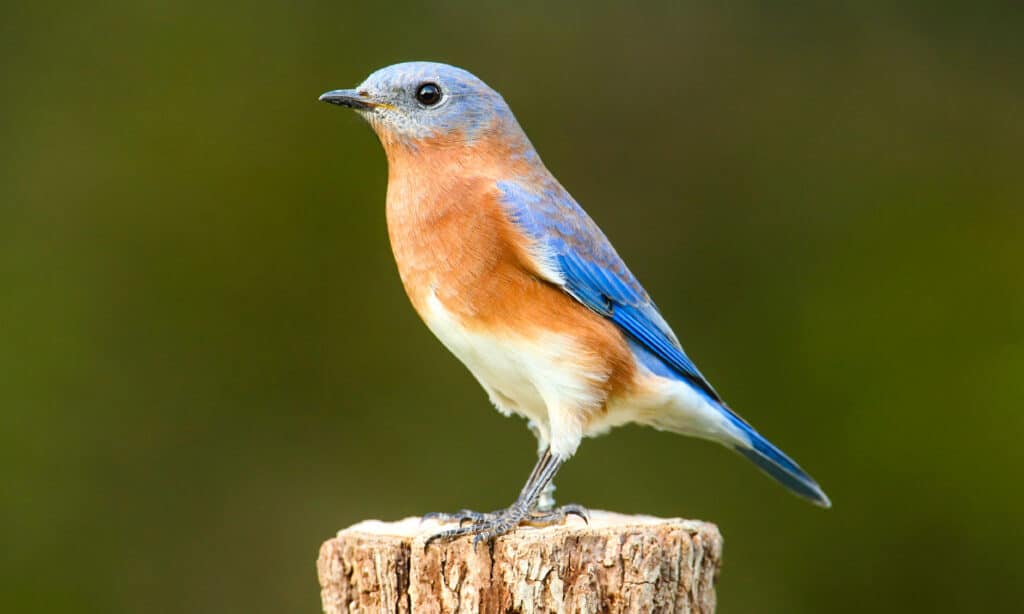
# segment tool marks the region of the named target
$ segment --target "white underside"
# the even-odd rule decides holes
[[[471,330],[459,324],[432,291],[426,298],[424,318],[431,331],[471,372],[487,392],[494,406],[505,415],[517,414],[534,421],[540,431],[541,445],[549,445],[553,454],[565,460],[575,452],[584,436],[597,436],[614,427],[633,422],[722,442],[734,442],[738,434],[720,412],[689,386],[680,381],[656,376],[641,368],[645,392],[631,397],[614,399],[607,403],[607,412],[600,411],[605,402],[600,389],[608,375],[599,368],[602,363],[569,335],[552,332],[526,337],[511,333],[499,335]]]

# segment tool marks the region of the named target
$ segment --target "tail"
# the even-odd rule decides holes
[[[831,502],[816,481],[795,462],[761,435],[751,426],[722,403],[721,409],[729,420],[750,443],[741,441],[733,445],[735,450],[758,466],[762,471],[799,496],[820,507],[831,508]]]
[[[797,464],[730,409],[720,399],[697,387],[664,364],[660,359],[639,343],[630,342],[631,348],[639,361],[667,384],[664,401],[644,422],[656,428],[712,440],[732,447],[755,464],[763,471],[799,496],[820,507],[831,508],[831,502],[817,483]]]

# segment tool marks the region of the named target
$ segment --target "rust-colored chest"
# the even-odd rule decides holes
[[[507,221],[495,198],[493,184],[483,179],[460,179],[446,184],[434,178],[421,176],[410,180],[394,180],[388,185],[387,222],[390,241],[403,284],[415,308],[423,315],[426,299],[432,294],[456,315],[473,319],[485,318],[491,303],[501,298],[497,295],[506,292],[509,278],[518,267]]]

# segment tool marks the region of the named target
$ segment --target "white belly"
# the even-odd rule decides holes
[[[472,373],[490,395],[492,403],[505,414],[516,413],[535,421],[553,452],[564,458],[570,456],[579,445],[588,416],[604,402],[600,386],[608,377],[580,361],[589,355],[569,336],[553,332],[513,331],[495,332],[461,325],[431,291],[425,302],[426,311],[423,315],[428,327],[438,338]]]

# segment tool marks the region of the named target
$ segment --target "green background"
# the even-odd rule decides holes
[[[379,66],[411,59],[442,60],[469,68],[503,93],[551,169],[605,229],[702,368],[730,404],[808,469],[833,497],[834,509],[824,512],[792,497],[737,456],[706,443],[630,426],[585,444],[559,476],[560,496],[591,507],[715,521],[726,536],[720,612],[1008,611],[1022,602],[1024,428],[1024,14],[1018,2],[726,2],[485,5],[438,0],[427,3],[7,2],[0,10],[0,608],[4,612],[317,612],[320,603],[313,564],[321,541],[356,520],[507,505],[532,467],[535,444],[520,420],[499,417],[469,374],[434,340],[406,302],[390,254],[384,224],[385,160],[373,134],[355,115],[315,101],[323,90],[353,86]]]

